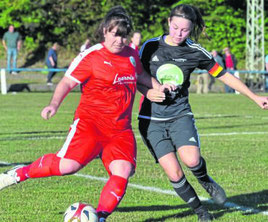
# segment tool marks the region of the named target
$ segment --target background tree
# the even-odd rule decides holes
[[[48,0],[0,0],[0,37],[6,31],[9,24],[14,24],[15,28],[20,31],[24,39],[24,51],[29,52],[27,53],[25,66],[29,66],[39,60],[44,59],[46,52],[53,42],[59,42],[67,51],[71,58],[78,52],[81,45],[88,36],[93,44],[97,42],[95,35],[95,31],[106,12],[113,6],[118,4],[117,0]],[[133,20],[135,29],[142,31],[143,41],[152,37],[158,36],[167,31],[167,18],[172,7],[182,3],[195,5],[200,8],[207,25],[206,31],[212,40],[210,41],[202,37],[199,42],[209,50],[215,49],[219,51],[228,46],[239,60],[239,69],[244,67],[246,40],[246,1],[242,0],[233,1],[229,0],[183,0],[179,1],[169,0],[124,0],[119,3],[128,10]],[[265,25],[265,39],[268,42],[268,25]],[[265,11],[265,23],[268,24],[268,10]],[[268,53],[268,43],[265,47],[266,53]],[[268,9],[268,3],[264,7]]]

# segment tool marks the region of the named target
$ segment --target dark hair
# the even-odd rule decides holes
[[[170,19],[175,16],[177,17],[181,17],[187,19],[191,21],[193,25],[192,32],[191,30],[190,36],[194,38],[197,41],[200,35],[204,30],[206,26],[205,27],[205,23],[199,10],[199,9],[193,6],[185,4],[180,4],[172,9],[170,15]]]
[[[121,6],[115,6],[110,9],[103,20],[98,29],[96,34],[100,41],[102,41],[104,40],[103,31],[104,27],[107,31],[110,31],[117,26],[118,28],[116,34],[117,36],[126,37],[128,36],[132,29],[132,22],[125,9]]]

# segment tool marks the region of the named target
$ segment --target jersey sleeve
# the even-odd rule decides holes
[[[87,80],[91,76],[92,72],[92,65],[91,56],[87,55],[85,55],[82,53],[80,53],[72,62],[67,70],[65,74],[65,76],[80,84]]]
[[[210,67],[212,68],[208,69],[208,73],[213,76],[213,77],[218,78],[222,76],[226,73],[226,70],[216,62],[214,60],[214,65]]]
[[[207,53],[203,53],[202,51],[202,56],[201,54],[198,68],[202,69],[206,69],[210,75],[211,75],[216,78],[218,78],[222,76],[226,73],[226,70],[215,61],[212,56],[211,56],[207,54],[209,52],[205,51]]]
[[[142,47],[140,51],[140,56],[141,62],[144,68],[147,73],[151,74],[150,69],[150,62],[149,64],[152,55],[150,48],[150,43],[145,42]]]
[[[3,40],[6,41],[7,41],[7,33],[4,33]]]

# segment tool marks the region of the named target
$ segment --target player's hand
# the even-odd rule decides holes
[[[161,85],[159,89],[161,92],[164,92],[168,90],[170,92],[176,90],[177,86],[173,84],[166,83],[166,84]]]
[[[253,100],[263,109],[268,110],[268,97],[264,96],[258,96]]]
[[[165,93],[160,91],[161,90],[155,89],[149,89],[146,94],[146,98],[153,102],[163,102],[165,99]]]
[[[41,115],[43,119],[47,120],[56,114],[57,110],[57,108],[55,106],[51,105],[50,105],[46,107],[42,110]]]

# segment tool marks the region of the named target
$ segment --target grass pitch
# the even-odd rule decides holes
[[[261,222],[268,221],[268,156],[267,152],[268,138],[268,111],[264,111],[243,96],[231,94],[216,94],[200,95],[192,94],[190,98],[201,140],[201,151],[207,162],[209,174],[224,187],[228,196],[228,204],[224,207],[220,207],[205,199],[204,203],[218,221],[227,222]],[[78,104],[80,97],[80,93],[72,93],[65,99],[56,116],[47,121],[41,119],[40,112],[43,107],[48,104],[52,93],[20,93],[16,94],[0,95],[0,172],[10,169],[13,165],[30,163],[45,153],[56,152],[62,145],[72,120],[75,109]],[[15,186],[2,190],[0,194],[0,221],[15,222],[56,222],[63,221],[63,214],[66,208],[71,204],[78,201],[90,203],[96,207],[101,189],[105,183],[101,180],[108,177],[100,160],[96,159],[75,175],[28,180]],[[109,217],[108,221],[151,222],[157,221],[180,222],[190,222],[197,221],[197,218],[184,202],[173,194],[172,188],[162,170],[154,161],[149,152],[142,142],[137,128],[138,100],[138,94],[133,112],[133,128],[136,135],[138,146],[138,158],[136,174],[130,180],[130,185],[124,198],[115,212]],[[200,197],[208,199],[208,195],[200,186],[189,170],[185,169],[186,175]]]

